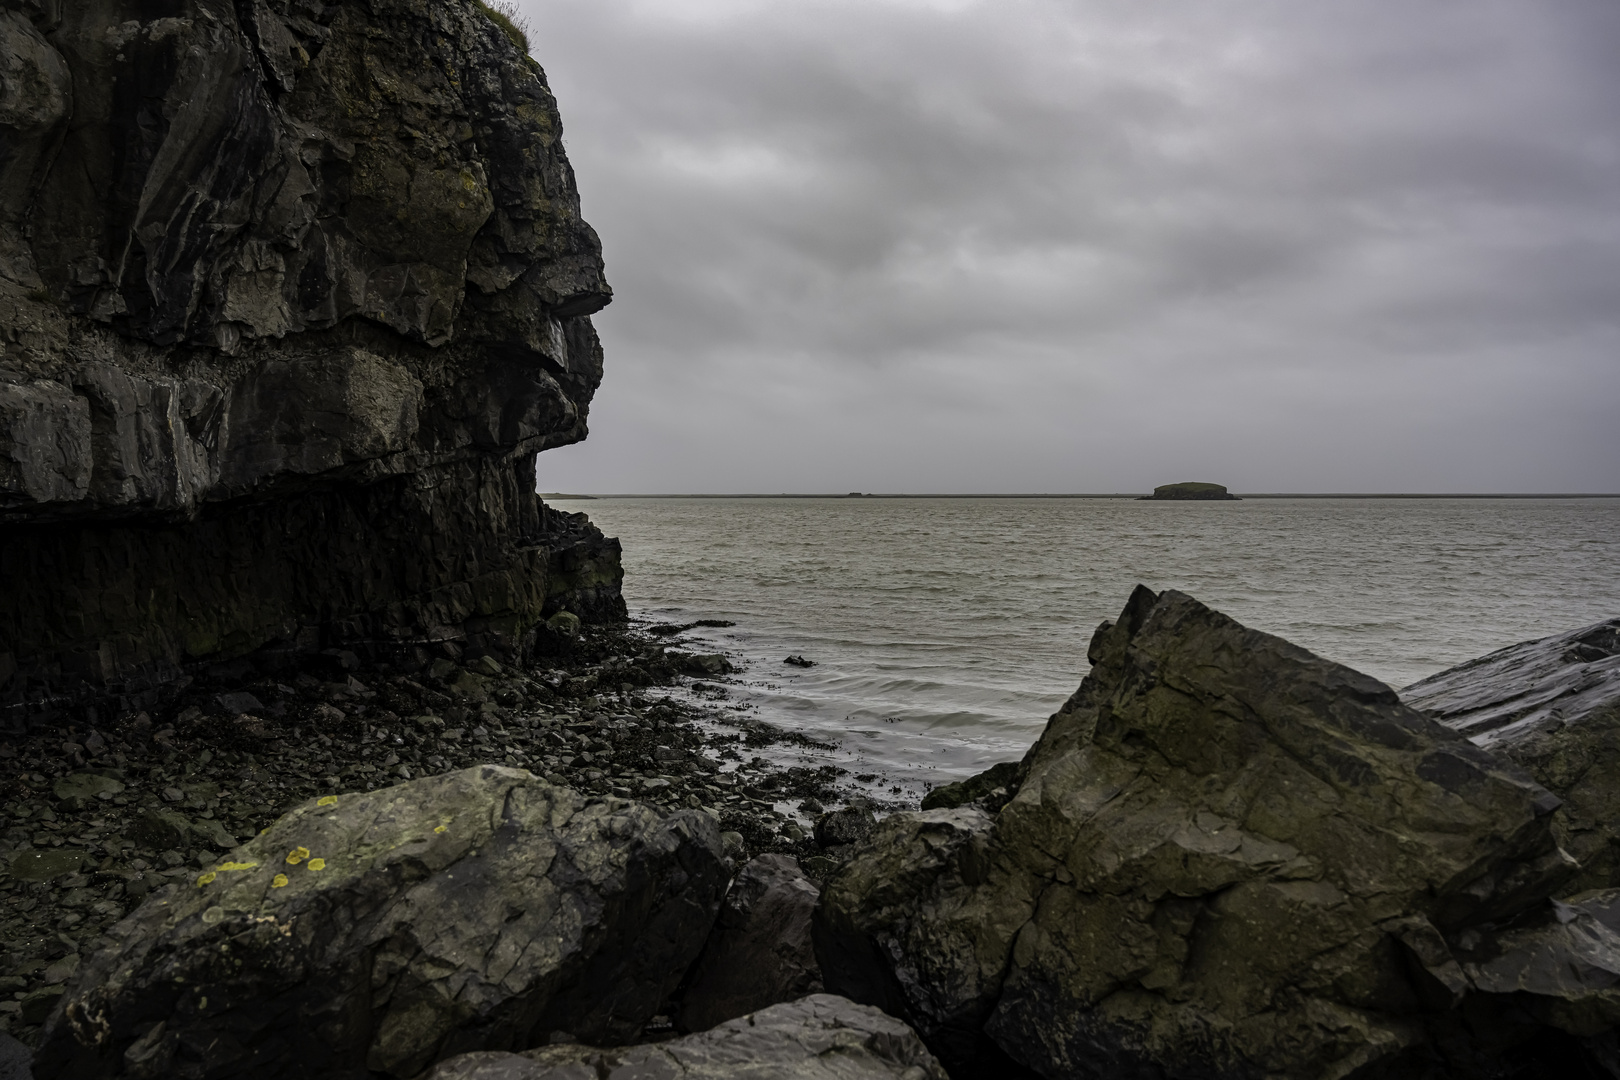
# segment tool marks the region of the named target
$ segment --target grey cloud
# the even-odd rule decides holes
[[[1620,74],[1613,69],[1620,19],[1603,0],[1300,4],[1273,0],[834,2],[525,0],[532,41],[558,95],[588,217],[602,234],[617,300],[598,320],[609,362],[587,444],[542,457],[543,487],[588,490],[1131,490],[1196,472],[1248,490],[1608,490],[1620,474],[1620,297]]]

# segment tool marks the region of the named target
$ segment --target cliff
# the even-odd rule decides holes
[[[556,514],[535,497],[534,454],[582,439],[603,359],[589,316],[610,302],[597,236],[584,221],[546,77],[471,0],[0,0],[0,705],[8,728],[100,699],[131,707],[199,665],[244,656],[271,670],[285,656],[340,646],[416,666],[441,653],[515,657],[531,649],[539,621],[565,606],[589,620],[620,617],[618,550],[580,515]]]

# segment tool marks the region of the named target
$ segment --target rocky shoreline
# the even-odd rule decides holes
[[[586,795],[638,800],[661,814],[689,808],[713,817],[735,865],[766,852],[792,856],[815,878],[823,878],[870,828],[874,815],[840,779],[840,768],[772,765],[759,751],[779,743],[821,744],[715,707],[699,706],[670,693],[675,686],[719,687],[732,667],[723,655],[683,650],[679,626],[570,626],[571,636],[554,635],[554,652],[519,670],[484,657],[465,663],[442,656],[412,676],[341,650],[306,658],[299,668],[261,677],[240,662],[205,673],[164,708],[123,716],[102,725],[76,724],[0,741],[0,863],[0,1028],[30,1044],[65,983],[107,930],[157,888],[193,877],[292,807],[322,795],[365,791],[487,763],[522,768]]]
[[[291,680],[226,669],[187,688],[171,712],[0,743],[6,802],[1,1067],[39,1078],[280,1076],[295,1062],[321,1076],[559,1080],[586,1075],[974,1080],[978,1077],[1434,1080],[1534,1080],[1620,1076],[1620,833],[1608,808],[1617,781],[1613,733],[1620,721],[1620,619],[1510,648],[1395,691],[1176,594],[1137,589],[1117,621],[1101,625],[1090,646],[1091,672],[1022,760],[931,791],[922,810],[874,816],[836,772],[780,766],[754,751],[791,736],[675,693],[725,679],[727,658],[682,649],[681,626],[582,627],[554,618],[546,652],[525,669],[446,654],[411,676],[338,649],[310,657]]]

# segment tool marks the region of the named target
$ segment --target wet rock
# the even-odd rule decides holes
[[[1620,618],[1512,646],[1429,677],[1400,691],[1402,700],[1466,736],[1479,746],[1520,765],[1564,802],[1554,820],[1560,842],[1582,865],[1572,888],[1620,887]]]
[[[791,857],[769,854],[755,857],[741,869],[728,892],[715,925],[688,977],[674,1022],[684,1031],[704,1031],[718,1024],[779,1003],[793,1001],[823,989],[811,942],[811,916],[820,893]]]
[[[784,663],[788,665],[803,668],[808,668],[816,666],[816,662],[797,654],[792,654],[785,658]]]
[[[876,827],[876,818],[871,809],[865,806],[852,805],[826,814],[818,818],[814,827],[814,837],[817,844],[824,849],[834,848],[859,843],[867,839]]]
[[[600,1076],[675,1080],[948,1080],[944,1071],[908,1026],[878,1011],[831,995],[817,994],[789,1004],[781,1004],[723,1024],[709,1031],[655,1044],[608,1051],[581,1045],[554,1046],[524,1054],[472,1053],[440,1063],[425,1080],[578,1080]]]
[[[681,671],[687,674],[715,676],[729,673],[735,670],[723,654],[716,653],[708,654],[693,654],[671,650],[666,654],[669,660]]]
[[[942,785],[932,790],[923,798],[920,808],[924,810],[954,808],[974,803],[982,802],[987,810],[998,810],[1009,800],[1018,783],[1019,762],[1003,762],[966,780]]]
[[[1530,779],[1399,701],[1382,683],[1239,624],[1179,593],[1137,589],[1117,623],[1104,623],[1091,642],[1092,671],[1027,756],[1018,792],[997,815],[974,806],[893,815],[825,886],[815,931],[826,986],[908,1019],[951,1067],[970,1075],[1004,1054],[1046,1077],[1387,1076],[1418,1060],[1440,1062],[1423,1076],[1474,1077],[1506,1072],[1505,1055],[1539,1037],[1578,1038],[1590,1032],[1523,1021],[1539,991],[1529,988],[1510,998],[1457,980],[1455,995],[1437,975],[1461,966],[1452,946],[1545,908],[1573,871],[1552,834],[1556,798]],[[1466,1033],[1481,1025],[1499,1035],[1479,1041]]]
[[[65,1010],[42,1032],[36,1070],[41,1078],[100,1076],[123,1060],[152,1075],[319,1074],[362,1068],[385,1075],[412,1077],[439,1059],[472,1048],[525,1049],[561,1029],[604,1044],[629,1040],[658,1008],[695,957],[719,907],[725,881],[718,830],[702,813],[661,818],[641,804],[585,798],[510,768],[480,766],[365,794],[330,796],[305,803],[219,863],[162,891],[109,932],[114,945],[89,957],[71,984]]]

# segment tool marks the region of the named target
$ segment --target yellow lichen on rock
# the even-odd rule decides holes
[[[271,884],[271,888],[280,888],[286,886],[289,880],[286,875],[277,873],[273,878]]]
[[[336,805],[338,802],[338,797],[334,795],[322,796],[317,802],[317,805],[323,807]]]
[[[315,858],[308,860],[307,869],[311,871],[319,871],[325,868],[325,860],[321,858]]]
[[[217,878],[215,872],[209,871],[200,875],[197,880],[198,887],[205,886],[213,881]]]
[[[241,871],[258,867],[260,864],[256,862],[225,862],[215,869],[220,872]]]
[[[297,865],[310,857],[310,850],[306,847],[300,846],[291,850],[286,857],[286,863],[290,865]]]

